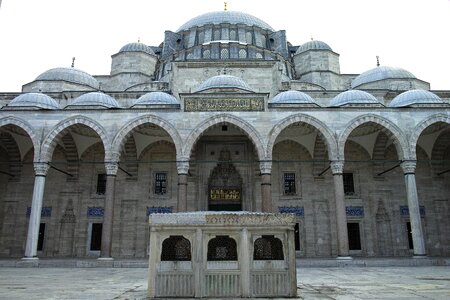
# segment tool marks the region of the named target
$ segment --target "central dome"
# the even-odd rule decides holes
[[[211,12],[203,14],[193,18],[181,26],[177,31],[178,32],[186,30],[193,27],[200,27],[209,24],[220,24],[224,23],[233,24],[242,24],[250,26],[254,26],[273,31],[275,30],[272,27],[263,21],[251,15],[245,13],[234,11],[219,11],[215,12]]]

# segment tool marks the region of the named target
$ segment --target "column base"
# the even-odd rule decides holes
[[[350,256],[340,256],[336,257],[336,260],[342,260],[347,261],[352,260],[354,259]]]
[[[111,261],[115,260],[111,257],[100,257],[98,258],[97,259],[97,260],[104,261]]]
[[[40,259],[37,257],[24,257],[20,259],[23,261],[30,261],[30,262],[34,261],[38,261]]]
[[[429,257],[425,254],[413,254],[413,257],[411,258],[416,259],[422,259],[427,258]]]

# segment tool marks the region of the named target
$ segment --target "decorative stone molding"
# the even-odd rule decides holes
[[[36,162],[34,163],[34,167],[35,175],[38,176],[46,176],[48,171],[50,167],[50,165],[46,162]]]
[[[227,114],[220,114],[207,119],[198,125],[189,135],[186,140],[182,153],[187,156],[189,156],[195,144],[207,129],[215,125],[223,123],[228,123],[238,127],[245,133],[252,142],[258,154],[258,159],[263,160],[265,151],[263,144],[262,139],[258,131],[250,124],[244,120],[235,116]]]
[[[261,174],[271,174],[272,165],[272,161],[271,161],[265,160],[267,161],[260,161],[260,170]]]
[[[331,161],[330,164],[331,170],[333,175],[341,175],[343,173],[344,167],[344,161],[342,160],[334,160],[336,161]]]
[[[115,162],[111,162],[105,162],[106,175],[107,174],[109,176],[115,176],[117,175],[118,167],[119,165],[117,161]]]
[[[405,175],[410,174],[415,174],[416,167],[417,163],[415,160],[408,160],[404,161],[400,164],[402,168]]]
[[[291,125],[297,123],[304,123],[313,126],[323,137],[328,149],[329,158],[337,157],[338,154],[337,143],[333,133],[330,128],[321,121],[311,116],[302,114],[298,114],[286,118],[277,123],[268,134],[268,143],[266,148],[267,154],[266,152],[267,157],[272,157],[272,153],[275,142],[280,133],[286,128]]]

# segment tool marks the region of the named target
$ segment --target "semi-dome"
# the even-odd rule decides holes
[[[269,101],[269,103],[274,104],[316,104],[316,103],[313,98],[308,95],[308,94],[295,90],[288,90],[290,91],[285,91],[278,94]]]
[[[68,105],[68,107],[73,106],[92,106],[110,108],[118,108],[119,106],[118,102],[113,98],[110,96],[100,92],[91,92],[82,95],[76,98],[72,103]]]
[[[44,94],[40,93],[25,93],[27,94],[22,94],[13,99],[6,107],[24,107],[44,109],[58,109],[60,108],[57,102],[52,98]]]
[[[232,11],[218,11],[216,12],[211,12],[200,15],[190,20],[181,26],[177,31],[178,32],[186,30],[193,27],[200,27],[209,24],[214,24],[214,25],[226,23],[229,24],[243,24],[249,26],[254,26],[273,31],[275,30],[265,22],[251,15],[242,12]]]
[[[437,105],[435,104],[441,105],[446,104],[440,97],[429,91],[416,89],[417,90],[411,90],[404,92],[397,96],[390,102],[389,107],[404,107],[418,105]]]
[[[126,52],[143,52],[145,53],[154,55],[155,54],[151,47],[142,43],[131,43],[124,45],[119,51],[119,53]]]
[[[324,42],[317,40],[312,40],[310,41],[305,43],[300,46],[299,47],[296,52],[296,54],[299,54],[305,52],[309,50],[326,50],[333,51],[331,47],[327,44]]]
[[[173,96],[167,93],[163,92],[150,92],[145,94],[140,97],[135,101],[134,105],[154,105],[179,104],[178,100]]]
[[[339,94],[332,99],[330,103],[330,107],[337,107],[349,105],[359,105],[357,106],[366,105],[374,105],[381,106],[382,104],[372,95],[364,91],[356,90],[349,90]]]
[[[196,92],[199,92],[211,89],[231,89],[233,88],[253,92],[249,85],[242,79],[238,77],[230,75],[217,75],[206,80],[197,88]]]
[[[416,77],[410,72],[404,69],[400,68],[391,67],[385,66],[380,66],[362,73],[353,80],[350,87],[355,88],[364,84],[377,81],[388,79],[416,79]]]
[[[48,70],[41,74],[36,78],[36,81],[64,81],[77,84],[88,86],[94,89],[98,89],[99,85],[98,81],[91,75],[83,71],[73,68],[54,68],[49,70]]]

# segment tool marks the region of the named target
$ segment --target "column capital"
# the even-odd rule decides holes
[[[46,176],[48,171],[50,167],[50,165],[46,162],[34,162],[34,167],[35,175],[38,176]]]
[[[116,161],[106,161],[105,164],[106,174],[112,176],[116,176],[118,171],[119,163]]]
[[[176,163],[177,167],[177,171],[179,175],[184,174],[188,174],[189,170],[189,160],[187,159],[188,160],[184,160],[178,161]]]
[[[109,151],[105,151],[105,162],[116,162],[120,161],[120,154],[119,152]]]
[[[264,160],[266,161],[260,161],[260,170],[261,174],[271,174],[272,165],[272,161]]]
[[[417,162],[414,160],[405,160],[400,164],[402,169],[405,175],[410,174],[415,174],[416,166]]]
[[[344,167],[344,161],[342,160],[334,160],[330,162],[330,164],[331,170],[333,175],[339,175],[343,173]]]

